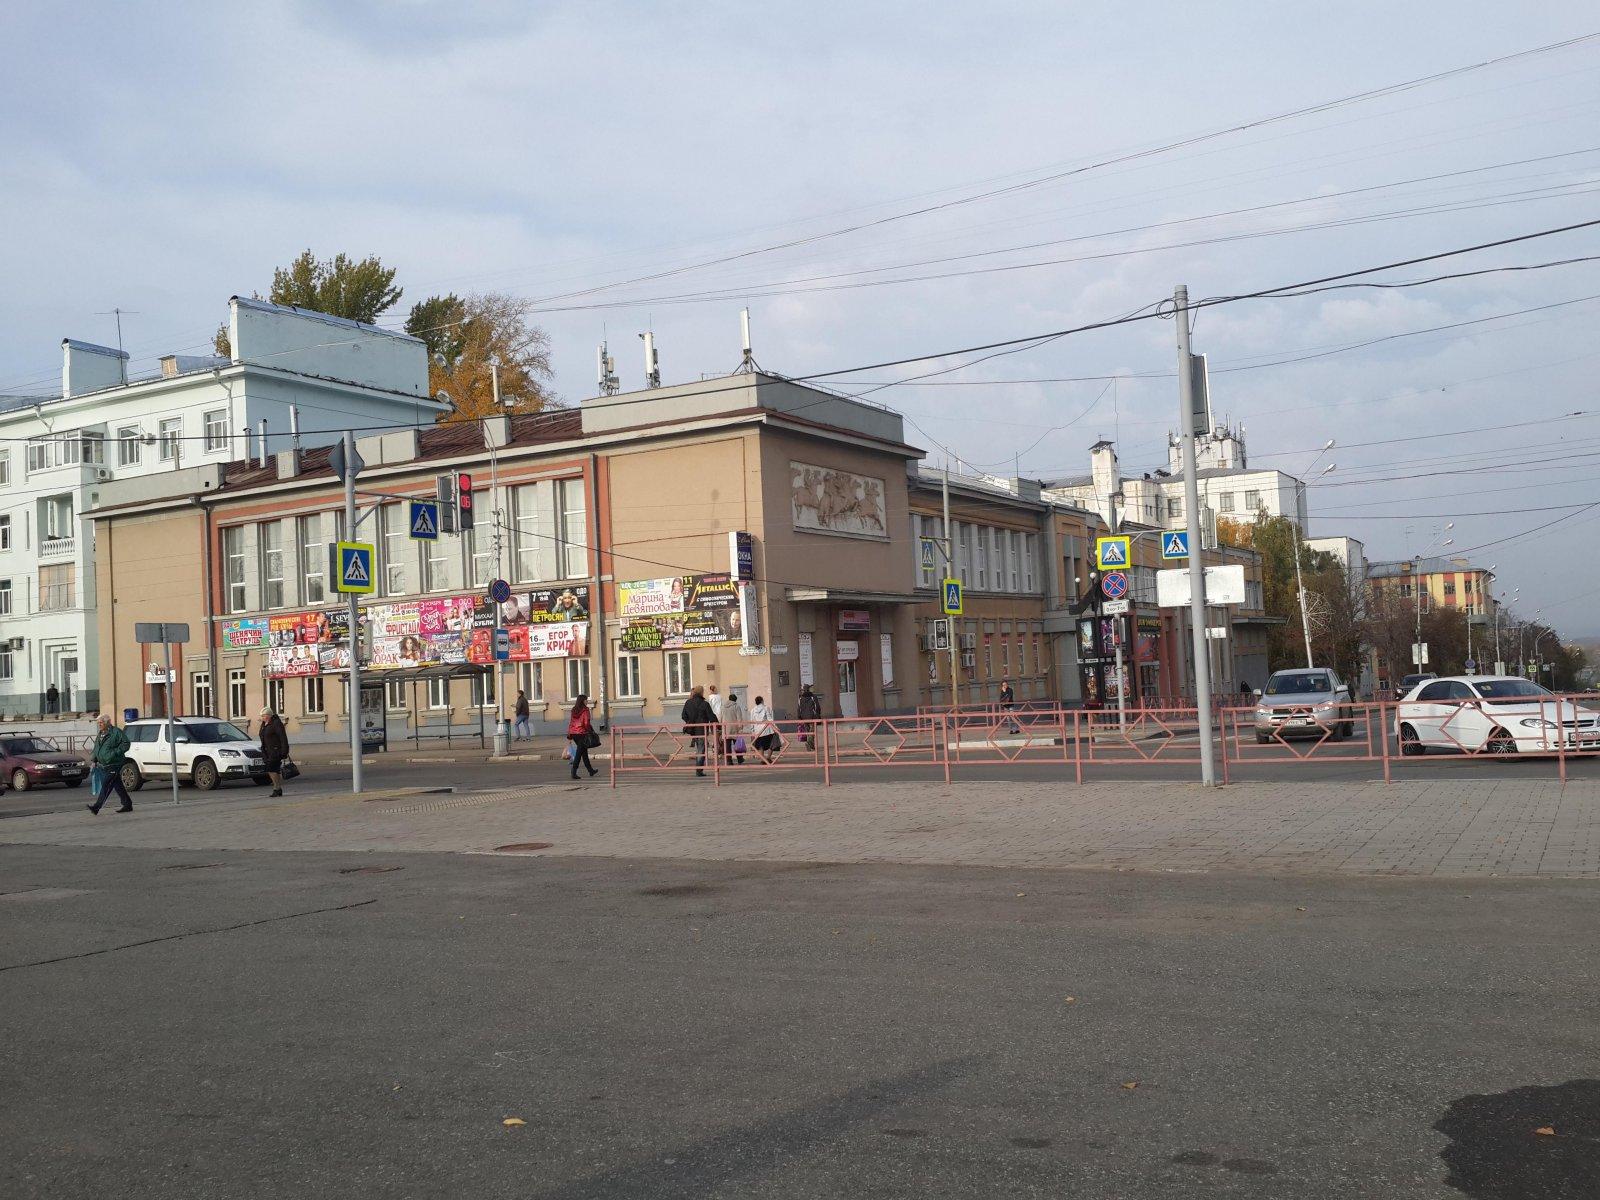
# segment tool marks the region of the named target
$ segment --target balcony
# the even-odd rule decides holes
[[[75,587],[71,584],[47,584],[40,587],[39,612],[68,610],[75,607]]]
[[[39,555],[40,559],[70,557],[75,554],[76,543],[74,537],[59,537],[46,535],[39,545]]]

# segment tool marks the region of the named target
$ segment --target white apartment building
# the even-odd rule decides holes
[[[1261,511],[1270,516],[1286,516],[1305,530],[1308,518],[1304,482],[1276,469],[1248,469],[1243,431],[1218,425],[1210,434],[1196,436],[1196,474],[1204,528],[1213,529],[1217,517],[1249,524]],[[1181,438],[1169,435],[1169,466],[1124,478],[1114,443],[1104,439],[1091,447],[1091,474],[1045,482],[1044,499],[1096,511],[1109,522],[1113,496],[1120,494],[1119,519],[1156,528],[1181,529],[1186,527]]]
[[[0,717],[41,713],[94,711],[99,702],[96,606],[115,598],[96,596],[92,523],[85,519],[104,483],[249,458],[287,447],[295,434],[304,447],[329,444],[346,428],[374,430],[432,424],[444,407],[429,397],[426,349],[419,339],[328,315],[235,297],[230,300],[229,333],[233,359],[167,355],[150,377],[130,377],[125,352],[72,339],[64,339],[61,395],[0,398]]]

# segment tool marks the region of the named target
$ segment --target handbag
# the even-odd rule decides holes
[[[280,775],[283,780],[291,780],[301,776],[301,771],[292,759],[288,757],[284,757],[281,761],[280,768]]]
[[[589,749],[598,748],[601,744],[601,738],[597,731],[591,728],[584,734],[584,745]]]

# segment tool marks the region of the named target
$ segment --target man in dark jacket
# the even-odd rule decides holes
[[[812,691],[810,684],[802,684],[798,702],[798,717],[807,724],[801,725],[799,734],[802,744],[809,745],[815,728],[810,723],[821,719],[822,712],[820,700]]]
[[[716,714],[705,697],[704,688],[698,685],[693,688],[683,707],[681,715],[684,725],[684,731],[691,736],[691,742],[697,753],[696,775],[703,778],[708,737],[715,746],[718,735],[714,727],[718,724]]]
[[[97,815],[113,789],[120,798],[119,814],[133,811],[131,799],[122,781],[121,770],[126,761],[130,743],[126,733],[113,724],[109,715],[101,714],[98,719],[98,734],[92,750],[93,761],[102,772],[102,779],[94,802],[87,806],[92,814]]]
[[[265,768],[273,785],[273,791],[269,794],[274,797],[282,796],[282,761],[289,756],[289,745],[285,728],[277,714],[270,707],[262,709],[259,730],[260,743]]]

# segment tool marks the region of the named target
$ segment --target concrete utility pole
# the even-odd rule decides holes
[[[1123,636],[1126,632],[1125,619],[1127,614],[1112,619],[1116,622],[1116,632],[1113,637],[1114,653],[1114,669],[1117,681],[1118,701],[1119,731],[1126,731],[1127,699],[1128,682],[1125,675]],[[1120,510],[1124,495],[1120,490],[1111,494],[1109,499],[1110,531],[1111,536],[1120,536],[1121,514]],[[1131,580],[1133,567],[1131,552],[1127,569]],[[1098,618],[1102,592],[1096,595],[1097,616]]]
[[[1216,786],[1216,777],[1209,653],[1206,625],[1205,586],[1198,485],[1196,474],[1194,391],[1189,336],[1188,297],[1186,286],[1178,284],[1174,297],[1177,337],[1183,472],[1185,489],[1185,512],[1190,551],[1189,566],[1191,589],[1191,629],[1203,786]]]
[[[351,591],[347,596],[349,658],[347,716],[350,736],[352,793],[359,794],[363,789],[362,738],[360,700],[360,635],[358,595]],[[347,430],[344,434],[343,449],[344,453],[345,521],[346,537],[352,541],[357,540],[359,523],[356,493],[356,450],[354,432]]]
[[[943,544],[947,570],[950,577],[955,577],[949,491],[949,466],[947,460],[943,469],[942,492],[943,514]],[[951,701],[952,709],[959,707],[958,690],[958,651],[955,617],[945,616],[951,677]]]
[[[1307,595],[1302,576],[1301,556],[1305,538],[1297,520],[1295,527],[1295,564],[1298,596],[1306,656],[1307,669],[1314,667],[1314,663],[1310,631]],[[1336,444],[1335,439],[1329,439],[1307,470],[1308,475],[1321,457]],[[1308,508],[1304,501],[1306,483],[1301,482],[1297,489],[1300,500],[1299,508],[1303,513]],[[1320,474],[1325,475],[1334,469],[1336,464],[1332,464]]]

